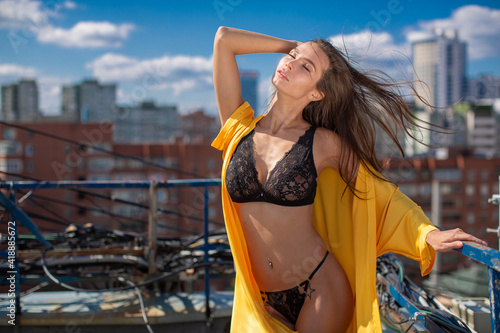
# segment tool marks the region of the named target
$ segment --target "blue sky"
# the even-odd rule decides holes
[[[343,37],[347,48],[354,54],[363,54],[367,60],[361,66],[381,68],[394,77],[400,77],[409,71],[410,40],[437,27],[458,29],[460,38],[468,42],[467,74],[472,77],[486,72],[500,75],[500,4],[499,0],[467,1],[450,0],[318,1],[253,1],[249,0],[163,1],[120,1],[0,0],[0,86],[24,78],[35,78],[39,84],[41,110],[47,114],[56,114],[60,111],[61,85],[76,84],[87,78],[96,78],[104,83],[116,83],[118,87],[118,102],[124,104],[137,103],[144,99],[154,100],[160,104],[177,104],[181,112],[188,112],[200,107],[213,114],[217,112],[211,77],[213,37],[218,27],[222,25],[247,29],[284,38],[303,41],[321,37],[337,42]],[[279,55],[252,55],[238,57],[239,68],[259,71],[260,109],[268,94],[270,78],[279,59]]]

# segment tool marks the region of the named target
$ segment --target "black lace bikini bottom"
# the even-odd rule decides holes
[[[322,260],[306,280],[293,288],[280,291],[270,292],[260,292],[265,305],[268,305],[281,314],[290,322],[295,325],[297,321],[300,311],[307,297],[311,298],[311,294],[316,290],[311,287],[311,280],[327,258],[329,252],[327,251]]]

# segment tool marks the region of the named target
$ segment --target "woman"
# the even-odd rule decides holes
[[[223,151],[223,202],[226,225],[237,272],[232,323],[232,332],[251,332],[314,332],[381,331],[375,292],[375,274],[376,256],[389,251],[401,253],[420,261],[424,275],[431,269],[436,251],[461,247],[461,241],[483,242],[459,230],[439,231],[428,220],[420,209],[378,173],[380,169],[374,150],[373,122],[378,122],[376,103],[394,117],[404,129],[413,119],[404,102],[386,86],[358,72],[328,43],[322,40],[300,43],[242,30],[220,27],[216,35],[214,45],[213,75],[222,128],[213,145]],[[283,53],[287,54],[279,63],[272,79],[276,92],[266,115],[255,118],[251,107],[242,99],[236,55],[262,52]],[[381,123],[383,129],[391,134],[391,129]]]

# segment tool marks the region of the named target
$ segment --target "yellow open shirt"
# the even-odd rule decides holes
[[[317,192],[314,205],[314,225],[330,251],[334,254],[342,266],[351,284],[355,299],[355,312],[348,332],[382,332],[376,293],[376,257],[388,252],[398,253],[419,261],[422,275],[428,274],[432,268],[435,258],[435,252],[425,241],[427,233],[436,229],[418,206],[400,191],[395,185],[375,177],[361,164],[359,170],[355,186],[362,198],[358,198],[348,190],[344,191],[346,184],[334,169],[325,169],[319,177]],[[225,182],[225,172],[239,141],[253,129],[262,116],[255,118],[253,109],[246,101],[229,118],[212,144],[216,148],[223,151],[222,184],[222,199],[225,222],[236,271],[235,289],[231,331],[239,333],[246,332],[293,332],[281,323],[269,315],[264,308],[259,289],[253,275],[246,242],[236,207],[227,193]]]

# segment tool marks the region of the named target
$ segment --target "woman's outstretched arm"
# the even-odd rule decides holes
[[[213,75],[215,91],[222,126],[235,109],[243,103],[241,92],[240,78],[235,56],[239,55],[257,53],[287,53],[298,45],[296,41],[291,41],[243,30],[233,28],[221,27],[217,31],[214,42],[213,63]]]

